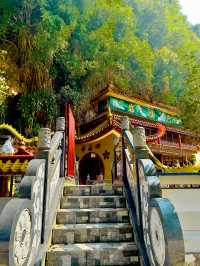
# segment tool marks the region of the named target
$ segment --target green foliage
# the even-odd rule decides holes
[[[152,73],[153,54],[147,42],[138,38],[135,34],[135,17],[133,11],[130,6],[120,1],[100,1],[77,1],[73,4],[79,11],[76,25],[70,38],[68,47],[59,52],[54,62],[53,73],[57,72],[56,84],[60,84],[62,86],[69,85],[74,88],[84,89],[84,91],[90,91],[90,95],[104,86],[111,80],[115,82],[119,86],[126,88],[134,86],[135,89],[139,87],[143,88],[148,87],[151,81]],[[59,80],[59,74],[67,73],[64,76],[65,83]]]
[[[9,88],[7,84],[6,80],[4,76],[4,72],[0,70],[0,104],[2,104],[5,100],[8,94],[8,90]]]
[[[7,107],[6,102],[4,102],[0,104],[0,124],[5,123],[6,119]]]
[[[21,126],[25,128],[26,133],[36,134],[39,128],[43,126],[44,127],[49,126],[53,124],[57,113],[56,96],[54,93],[48,90],[39,90],[33,92],[27,93],[21,96],[19,100],[18,107],[19,112],[20,110],[20,118]]]
[[[190,55],[187,60],[191,63],[188,67],[188,74],[187,78],[186,83],[189,86],[185,90],[182,96],[179,101],[182,113],[182,116],[185,126],[186,127],[195,131],[199,134],[200,134],[200,85],[200,56],[198,60],[197,61],[196,55]]]
[[[81,95],[81,93],[77,90],[70,88],[72,87],[66,86],[64,87],[62,87],[58,95],[58,99],[59,105],[63,108],[66,103],[71,103],[72,107],[73,105],[74,109],[77,109],[78,107],[80,102],[84,100],[84,99],[88,97],[85,95]]]
[[[186,17],[182,14],[178,0],[91,0],[32,0],[1,0],[0,5],[1,15],[0,22],[0,48],[8,51],[7,61],[10,66],[5,76],[9,81],[9,85],[22,91],[35,91],[42,89],[54,88],[57,94],[58,104],[62,106],[65,100],[73,101],[75,108],[81,102],[95,94],[111,81],[126,92],[148,99],[175,105],[181,106],[184,120],[187,127],[194,128],[190,119],[195,111],[189,107],[189,103],[193,103],[198,108],[195,97],[198,92],[199,84],[197,68],[199,64],[200,50],[199,25],[192,26],[187,22]],[[32,126],[36,124],[26,108],[27,117],[23,117],[23,123],[27,122]],[[25,101],[21,101],[21,110],[23,110],[23,104],[27,106]],[[188,109],[193,112],[190,116],[186,113]],[[39,108],[37,103],[34,108]]]
[[[2,29],[1,46],[8,51],[8,55],[17,71],[16,79],[18,80],[18,86],[20,90],[25,91],[35,90],[43,88],[49,88],[51,85],[51,78],[49,74],[49,71],[52,64],[54,55],[59,49],[64,48],[67,44],[67,40],[73,25],[71,25],[65,21],[65,12],[68,12],[68,5],[65,5],[66,1],[61,0],[55,1],[41,1],[37,0],[31,1],[22,0],[12,1],[2,0],[0,4],[0,10],[3,15],[0,21],[0,28]],[[7,20],[7,24],[5,23],[5,19]],[[74,24],[73,20],[70,24]]]
[[[2,50],[0,50],[0,105],[2,105],[5,101],[5,100],[9,93],[9,88],[5,75],[6,74],[5,69],[5,56],[6,52]]]
[[[7,105],[6,100],[9,94],[9,87],[6,78],[5,64],[5,60],[6,52],[1,50],[0,51],[0,124],[5,122],[6,118]]]
[[[193,88],[186,90],[181,98],[182,101],[181,104],[182,117],[184,124],[186,128],[191,129],[197,133],[200,134],[200,91],[200,87],[197,88],[193,87]]]

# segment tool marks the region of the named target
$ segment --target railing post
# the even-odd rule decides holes
[[[47,150],[50,149],[51,135],[51,130],[48,128],[42,128],[39,130],[38,143],[38,150],[41,151]]]
[[[142,127],[134,127],[132,131],[134,143],[137,148],[144,148],[146,146],[146,142],[145,129]]]
[[[145,132],[144,128],[140,127],[130,127],[129,119],[128,117],[124,117],[121,124],[122,130],[122,147],[123,169],[123,178],[128,204],[131,211],[131,215],[133,222],[134,228],[136,233],[136,237],[138,242],[142,265],[150,266],[148,255],[145,244],[144,236],[143,231],[142,212],[141,205],[141,196],[140,185],[139,170],[138,163],[140,158],[142,159],[144,155],[147,156],[146,147],[146,141]],[[133,147],[135,155],[134,157],[136,161],[136,191],[134,191],[138,194],[133,196],[133,192],[131,189],[127,174],[126,159],[126,153],[125,148],[126,150],[125,137],[125,130],[131,132],[131,136],[129,133],[129,136],[133,138]],[[137,197],[137,202],[133,199]]]
[[[128,116],[124,116],[122,119],[121,125],[122,131],[129,130],[130,129],[130,125],[129,118]]]
[[[142,127],[135,127],[132,131],[133,141],[136,148],[136,158],[139,159],[148,159],[149,157],[149,155],[147,151],[146,144],[146,140],[145,129]]]
[[[51,140],[51,130],[48,128],[42,128],[39,130],[38,141],[38,153],[36,158],[41,159],[45,159],[45,175],[44,179],[43,202],[42,223],[41,242],[42,243],[44,243],[45,239],[45,220],[47,205],[46,199],[47,195],[48,178],[48,174],[49,156],[49,152]]]
[[[60,168],[60,175],[61,177],[65,177],[65,155],[66,151],[65,144],[65,117],[58,117],[56,121],[56,131],[59,131],[63,133],[63,137],[61,145],[62,151],[61,161]]]
[[[65,118],[63,117],[58,117],[56,121],[56,131],[65,131]]]

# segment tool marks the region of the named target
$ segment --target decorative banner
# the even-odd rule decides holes
[[[68,149],[67,166],[67,175],[73,177],[74,177],[75,173],[75,120],[70,106],[69,103],[67,107],[68,119]]]
[[[134,115],[134,116],[143,118],[157,122],[162,122],[160,123],[171,125],[180,126],[183,124],[182,123],[181,119],[178,118],[170,115],[161,111],[159,108],[150,108],[136,104],[130,103],[126,101],[111,97],[109,97],[109,105],[111,109],[111,110],[115,110],[121,112]]]

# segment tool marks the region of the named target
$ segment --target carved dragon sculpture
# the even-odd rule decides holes
[[[146,148],[151,159],[153,161],[157,168],[167,173],[173,172],[199,172],[200,170],[200,152],[197,153],[193,155],[194,159],[194,163],[189,163],[189,164],[182,167],[170,167],[163,164],[158,160],[147,145],[146,144]]]
[[[26,138],[22,135],[14,128],[11,126],[7,124],[1,124],[0,127],[0,129],[3,129],[8,131],[14,136],[18,139],[28,144],[35,142],[39,141],[38,140],[38,137],[34,137],[29,139]]]

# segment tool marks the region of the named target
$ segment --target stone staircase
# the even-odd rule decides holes
[[[93,266],[110,265],[140,265],[137,248],[135,243],[131,223],[130,225],[128,210],[126,206],[126,201],[123,195],[123,188],[120,186],[100,185],[94,186],[65,186],[59,209],[57,213],[56,223],[52,233],[52,244],[48,251],[46,261],[46,266],[83,266],[88,265]]]

